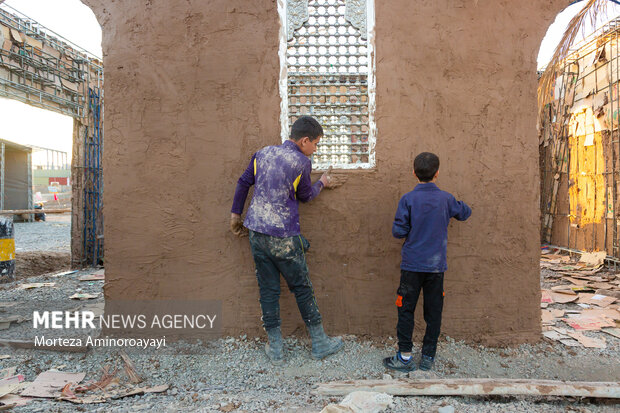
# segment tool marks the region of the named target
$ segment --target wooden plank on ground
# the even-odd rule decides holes
[[[316,394],[334,396],[342,396],[354,391],[360,391],[383,392],[391,395],[402,396],[419,396],[504,395],[558,396],[575,397],[614,398],[620,398],[620,382],[577,382],[542,380],[512,379],[472,379],[432,379],[426,380],[404,379],[382,380],[359,380],[339,381],[319,384],[317,389],[312,392]]]
[[[60,209],[48,210],[44,209],[22,210],[0,210],[0,215],[34,214],[39,213],[43,213],[47,214],[52,213],[62,213],[71,212],[71,208],[63,208],[65,209]]]

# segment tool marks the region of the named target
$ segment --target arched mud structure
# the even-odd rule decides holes
[[[434,151],[441,159],[439,186],[467,201],[475,211],[468,223],[451,226],[443,332],[454,337],[494,343],[513,343],[537,340],[540,334],[538,142],[536,128],[536,56],[545,30],[568,0],[501,1],[451,0],[412,3],[400,0],[376,3],[377,146],[375,170],[347,172],[347,184],[302,207],[302,229],[313,245],[309,257],[310,274],[329,332],[378,335],[394,334],[396,315],[394,300],[399,274],[400,242],[391,237],[391,224],[399,197],[415,185],[411,175],[413,156],[420,151]],[[275,0],[157,1],[132,2],[84,0],[94,11],[102,25],[106,84],[104,177],[105,181],[106,298],[186,298],[223,300],[224,332],[258,334],[261,330],[257,287],[248,241],[234,238],[228,231],[228,219],[235,182],[255,149],[279,142],[279,19]],[[286,334],[303,326],[292,296],[283,292],[282,315]]]

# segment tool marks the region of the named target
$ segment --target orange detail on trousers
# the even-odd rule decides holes
[[[400,295],[398,295],[396,301],[396,306],[398,307],[402,307],[402,301],[403,297]]]

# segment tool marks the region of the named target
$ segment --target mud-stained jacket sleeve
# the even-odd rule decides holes
[[[471,213],[471,209],[467,204],[462,201],[458,201],[452,196],[449,201],[450,217],[453,217],[460,221],[465,221],[470,217]]]
[[[238,180],[231,210],[232,213],[240,214],[242,213],[249,190],[250,187],[255,184],[254,167],[254,162],[256,155],[255,153],[251,159],[249,164],[247,168]]]
[[[298,200],[302,202],[307,202],[311,200],[317,196],[321,191],[323,187],[323,183],[319,180],[313,184],[311,182],[310,173],[312,169],[311,163],[309,161],[304,167],[301,176],[297,189],[296,195]]]
[[[410,211],[410,207],[405,196],[400,199],[398,206],[393,224],[392,231],[393,236],[397,238],[406,238],[411,230]]]

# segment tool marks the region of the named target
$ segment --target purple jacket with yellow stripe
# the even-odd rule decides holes
[[[254,154],[247,168],[238,181],[231,211],[238,214],[242,213],[250,186],[255,185],[253,197],[244,222],[244,226],[253,231],[277,237],[287,237],[300,235],[300,229],[298,205],[299,201],[308,202],[317,196],[324,186],[319,180],[313,185],[310,178],[312,167],[310,159],[304,155],[293,141],[287,140],[282,145],[265,147]]]

